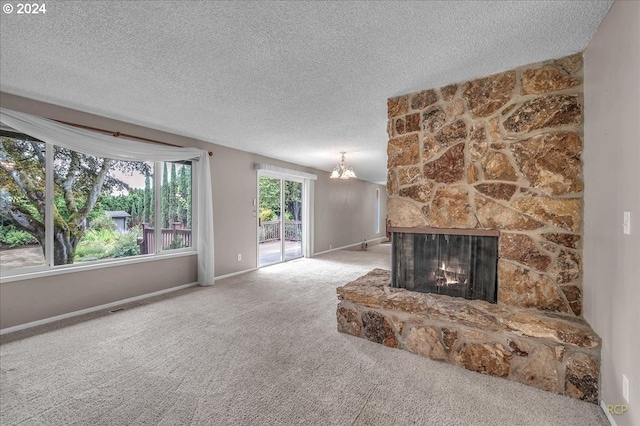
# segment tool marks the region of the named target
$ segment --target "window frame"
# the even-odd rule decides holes
[[[379,235],[381,229],[380,225],[381,201],[381,196],[380,189],[376,187],[375,192],[375,233]]]
[[[161,221],[161,195],[162,175],[156,171],[162,166],[163,161],[154,161],[153,183],[154,197],[154,235],[155,249],[154,253],[142,254],[120,258],[114,258],[100,259],[76,264],[54,265],[53,239],[54,235],[53,213],[54,201],[54,149],[58,145],[40,140],[22,132],[12,131],[2,128],[0,132],[0,137],[5,137],[27,141],[31,141],[45,144],[45,237],[46,242],[44,257],[44,265],[20,267],[6,271],[0,271],[0,283],[5,283],[70,273],[154,261],[169,258],[197,255],[197,231],[198,221],[196,192],[197,181],[193,172],[194,162],[189,160],[191,171],[191,212],[192,216],[191,227],[191,246],[174,249],[162,249],[161,226],[157,226]]]

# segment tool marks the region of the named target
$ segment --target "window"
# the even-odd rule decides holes
[[[43,250],[45,243],[45,224],[46,210],[44,202],[46,197],[45,180],[46,155],[44,143],[37,141],[25,139],[14,139],[2,137],[0,143],[0,271],[9,270],[24,267],[35,267],[45,265]],[[14,251],[11,256],[6,255],[14,248],[20,248],[20,252]]]
[[[0,235],[0,271],[4,274],[27,268],[45,269],[51,267],[131,257],[192,248],[192,162],[147,162],[114,160],[84,154],[68,149],[34,140],[25,135],[3,132],[0,148],[0,221],[2,228]]]
[[[376,189],[375,192],[375,220],[376,222],[375,227],[375,231],[376,233],[380,233],[380,189]]]
[[[192,207],[191,174],[191,163],[189,162],[178,164],[174,162],[170,163],[164,162],[162,167],[161,206],[161,215],[160,219],[162,227],[161,235],[162,239],[161,250],[173,250],[192,246],[191,239]]]

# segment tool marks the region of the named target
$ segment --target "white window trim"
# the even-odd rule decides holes
[[[381,196],[380,189],[376,187],[375,192],[375,203],[376,201],[375,210],[375,222],[376,220],[375,229],[375,233],[378,234],[380,233],[380,220],[381,200]]]

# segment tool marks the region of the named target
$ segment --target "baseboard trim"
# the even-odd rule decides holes
[[[0,335],[6,334],[46,324],[53,322],[70,318],[77,316],[102,310],[144,299],[180,290],[198,285],[198,283],[190,283],[166,289],[129,298],[105,304],[84,309],[39,320],[1,329],[0,330]]]
[[[331,252],[350,248],[360,246],[362,243],[362,241],[356,243],[327,250],[315,253],[314,252],[314,256],[325,254]],[[387,237],[378,237],[380,238],[369,239],[371,240],[366,240],[367,243],[371,245],[379,244],[388,240]]]
[[[366,241],[370,243],[373,242],[375,246],[375,244],[378,244],[389,241],[389,240],[385,235],[384,237],[380,237],[369,240]]]
[[[607,405],[603,399],[601,399],[600,402],[600,406],[606,416],[608,420],[612,426],[617,426],[617,425],[612,415],[608,412]]]
[[[243,274],[255,271],[259,268],[252,268],[228,274],[227,274],[220,276],[215,277],[214,280],[215,281]]]
[[[362,243],[360,242],[354,244],[338,247],[339,248],[334,248],[316,253],[314,253],[314,256],[320,255],[328,253],[335,251],[346,249],[353,247],[359,246]]]

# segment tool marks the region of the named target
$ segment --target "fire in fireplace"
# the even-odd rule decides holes
[[[485,300],[495,304],[497,300],[497,271],[499,231],[426,228],[392,228],[392,286],[414,291],[443,294],[456,297]]]

